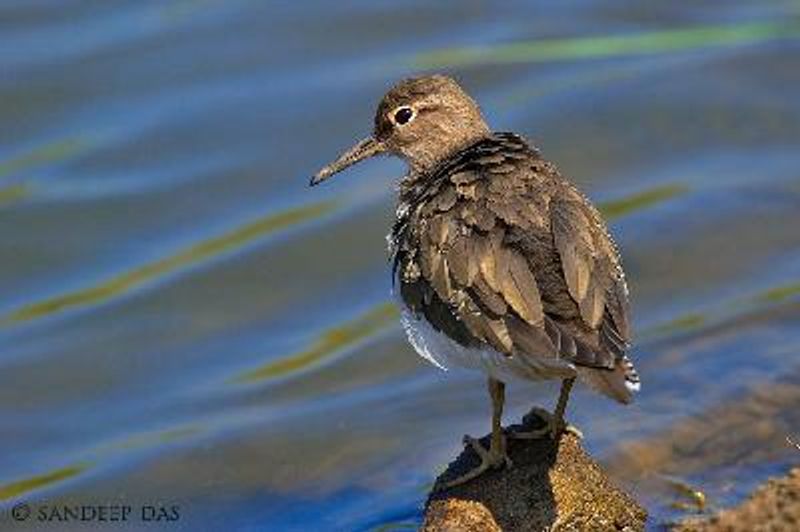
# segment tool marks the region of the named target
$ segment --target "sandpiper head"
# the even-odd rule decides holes
[[[358,162],[375,155],[390,154],[398,156],[407,161],[413,172],[424,172],[435,167],[437,163],[461,149],[488,135],[489,130],[475,101],[452,79],[441,74],[404,80],[391,88],[381,101],[376,112],[373,136],[363,140],[345,152],[334,161],[320,170],[311,180],[312,186]]]

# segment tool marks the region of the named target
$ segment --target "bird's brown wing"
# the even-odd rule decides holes
[[[591,329],[597,329],[605,311],[605,286],[609,280],[605,270],[607,266],[605,258],[598,253],[598,246],[583,206],[578,202],[556,199],[550,203],[550,210],[554,242],[560,257],[565,281],[570,295],[578,305],[582,319]]]
[[[396,250],[401,296],[412,311],[424,317],[437,329],[464,345],[487,344],[499,352],[568,376],[572,374],[571,364],[608,368],[613,367],[613,358],[575,331],[576,306],[569,298],[551,233],[548,200],[553,190],[552,167],[529,150],[486,150],[468,159],[470,163],[450,169],[440,180],[426,188],[428,199],[417,197],[416,206],[400,228]],[[582,300],[590,290],[598,290],[576,262],[571,272]],[[594,305],[602,305],[602,300],[582,304],[594,324],[599,324]],[[572,253],[578,256],[584,251],[579,246]],[[559,300],[566,309],[559,314]]]
[[[437,213],[430,217],[419,233],[418,260],[407,263],[401,272],[400,293],[406,304],[417,314],[428,320],[433,327],[466,346],[490,346],[499,353],[520,358],[536,368],[552,365],[551,371],[561,376],[570,376],[573,372],[566,364],[560,363],[557,349],[546,326],[553,323],[544,314],[538,285],[530,265],[522,253],[506,242],[506,231],[502,224],[497,224],[489,231],[478,230],[465,220],[463,208]],[[419,268],[417,276],[406,274]]]
[[[620,264],[616,247],[598,213],[587,200],[571,187],[565,187],[550,203],[551,226],[555,245],[561,262],[564,278],[570,295],[577,305],[582,320],[589,330],[599,332],[599,348],[614,354],[613,362],[625,355],[630,339],[628,291]]]

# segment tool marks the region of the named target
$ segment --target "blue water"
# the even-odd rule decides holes
[[[619,407],[580,389],[568,413],[586,436],[585,444],[616,480],[647,505],[654,528],[685,515],[676,481],[705,492],[713,508],[737,503],[759,482],[800,462],[786,436],[800,440],[800,104],[800,2],[628,4],[606,1],[533,7],[517,2],[443,5],[426,2],[305,3],[294,5],[246,1],[62,2],[4,1],[0,11],[0,529],[56,529],[34,517],[16,524],[9,511],[16,505],[178,505],[179,520],[147,523],[148,529],[389,530],[417,527],[430,483],[458,452],[462,434],[488,432],[488,401],[480,374],[439,372],[419,359],[405,342],[390,300],[384,236],[393,218],[393,184],[404,170],[400,161],[375,160],[310,191],[307,177],[370,130],[373,109],[385,89],[402,77],[432,71],[454,74],[480,103],[494,128],[522,132],[605,209],[621,247],[633,294],[637,343],[633,354],[645,384],[637,404]],[[507,423],[535,404],[552,404],[555,387],[511,387]],[[138,520],[112,526],[143,527]],[[105,528],[91,521],[79,529]]]

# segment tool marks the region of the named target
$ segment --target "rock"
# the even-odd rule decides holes
[[[770,480],[758,488],[747,500],[737,507],[722,511],[713,517],[705,519],[690,519],[672,529],[681,532],[712,532],[795,531],[800,530],[800,468],[795,468],[785,477]]]
[[[427,501],[423,531],[527,531],[554,530],[606,531],[613,530],[635,531],[644,529],[647,513],[635,500],[612,484],[599,465],[586,454],[577,437],[567,432],[556,442],[548,438],[532,440],[508,440],[508,452],[514,467],[490,471],[467,483],[448,489],[438,490],[443,483],[464,473],[480,462],[471,448],[466,448],[438,479]],[[482,444],[488,446],[489,435],[482,439]]]

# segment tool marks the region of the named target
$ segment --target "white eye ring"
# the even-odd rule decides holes
[[[404,125],[412,121],[416,115],[413,109],[409,106],[400,106],[392,112],[391,117],[392,121],[396,124],[400,125]]]

